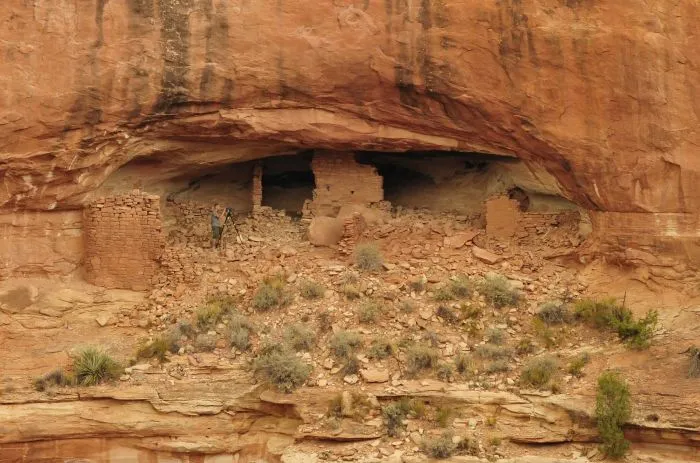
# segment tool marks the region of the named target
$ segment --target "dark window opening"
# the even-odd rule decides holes
[[[301,215],[304,203],[308,199],[312,199],[315,185],[315,179],[310,165],[311,157],[302,155],[295,156],[285,156],[269,158],[264,161],[263,167],[262,188],[263,192],[262,205],[285,211],[290,215],[295,216]]]

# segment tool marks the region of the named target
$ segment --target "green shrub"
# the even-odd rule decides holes
[[[424,401],[417,399],[411,399],[409,402],[409,411],[412,416],[419,419],[424,417],[426,412],[426,406]]]
[[[563,304],[559,302],[547,302],[541,306],[537,314],[537,315],[546,325],[554,325],[566,323],[572,318],[567,307]]]
[[[315,282],[309,281],[305,281],[301,283],[300,294],[306,299],[312,300],[322,298],[325,294],[325,288],[320,284]]]
[[[645,349],[649,347],[658,325],[658,313],[655,309],[646,313],[644,318],[638,320],[634,320],[631,315],[627,318],[616,322],[613,328],[617,331],[619,338],[630,347],[636,349]]]
[[[622,427],[629,419],[631,415],[631,401],[629,388],[624,380],[617,373],[608,371],[603,373],[599,378],[596,399],[596,408],[595,412],[598,430],[603,442],[602,449],[607,456],[614,458],[620,458],[625,455],[629,447],[629,442],[625,439]]]
[[[395,353],[395,348],[391,342],[384,338],[377,338],[372,341],[367,356],[372,359],[383,359],[391,356]]]
[[[599,328],[608,328],[616,331],[620,339],[632,348],[643,349],[649,346],[657,328],[658,320],[658,312],[654,310],[650,311],[641,319],[635,320],[631,311],[625,307],[617,304],[614,299],[609,298],[601,301],[586,299],[578,301],[575,305],[576,316],[590,323]]]
[[[220,293],[218,294],[210,295],[207,299],[207,304],[216,305],[220,307],[223,314],[227,314],[233,312],[236,308],[236,300],[234,297],[227,294]]]
[[[352,354],[362,346],[362,338],[358,333],[350,331],[339,331],[331,338],[331,350],[336,357],[342,359],[350,358]]]
[[[317,336],[315,332],[309,328],[301,324],[292,324],[285,329],[284,334],[284,342],[295,351],[310,351],[316,343],[316,338]]]
[[[475,354],[480,357],[493,360],[500,359],[505,359],[511,356],[512,352],[508,348],[491,344],[485,344],[479,345],[475,348]]]
[[[91,386],[116,379],[122,370],[118,363],[104,351],[95,347],[87,347],[78,354],[74,361],[73,369],[77,383],[84,386]]]
[[[469,355],[464,353],[459,353],[456,357],[454,361],[456,372],[464,376],[468,376],[474,373],[475,367],[473,359]]]
[[[215,327],[223,315],[223,310],[221,304],[212,303],[208,303],[197,311],[196,316],[197,322],[197,326],[200,330],[205,331]]]
[[[387,434],[392,437],[398,437],[403,429],[404,425],[403,421],[407,416],[410,410],[410,402],[407,400],[403,400],[398,402],[393,402],[387,405],[382,408],[382,413],[387,429]]]
[[[166,353],[176,351],[179,349],[173,337],[160,336],[149,342],[143,343],[138,349],[136,355],[137,359],[146,359],[157,358],[161,363],[166,361]]]
[[[250,336],[254,331],[254,327],[251,321],[247,317],[241,316],[233,316],[228,326],[228,333],[230,345],[241,351],[246,351],[250,349]]]
[[[35,390],[42,392],[53,387],[63,387],[73,385],[75,384],[75,379],[70,375],[66,373],[61,369],[57,369],[39,378],[35,379],[33,383]]]
[[[567,372],[573,376],[579,378],[583,375],[583,369],[590,360],[590,355],[587,353],[582,353],[577,356],[571,361],[567,367]]]
[[[510,366],[508,361],[504,359],[498,359],[500,360],[495,360],[490,363],[486,366],[486,372],[489,374],[506,372],[510,370]]]
[[[177,325],[174,331],[176,337],[186,336],[188,338],[193,340],[196,335],[196,330],[193,326],[189,321],[180,321]]]
[[[256,375],[260,375],[266,380],[282,392],[289,393],[301,386],[308,378],[312,370],[311,366],[307,365],[292,353],[284,350],[274,350],[259,356],[254,362],[254,370]]]
[[[506,278],[500,275],[489,275],[483,280],[479,286],[479,290],[485,297],[488,302],[497,308],[501,308],[509,306],[516,306],[521,297],[520,292],[513,288]]]
[[[488,343],[495,345],[502,345],[505,341],[505,332],[498,328],[491,327],[486,330],[486,338]]]
[[[383,265],[383,258],[381,253],[376,245],[371,243],[364,243],[357,246],[354,253],[355,263],[360,270],[374,272],[381,270]]]
[[[453,325],[458,323],[460,321],[458,315],[451,310],[445,306],[442,305],[438,307],[436,314],[440,317],[445,323]]]
[[[472,284],[468,277],[460,275],[450,281],[449,288],[450,291],[453,296],[459,298],[465,298],[470,296],[472,288]]]
[[[424,439],[421,446],[423,451],[431,457],[437,459],[445,459],[450,457],[457,451],[457,444],[454,443],[452,439],[452,433],[446,432],[441,437],[434,439]]]
[[[361,366],[360,360],[354,354],[344,359],[344,364],[342,368],[342,373],[345,375],[349,375],[358,374],[360,370]]]
[[[259,287],[253,298],[253,307],[258,310],[265,311],[275,308],[283,307],[291,302],[291,298],[286,289],[286,282],[282,276],[267,277]]]
[[[378,302],[371,300],[373,301],[368,301],[361,305],[358,312],[358,318],[361,323],[372,323],[376,322],[379,317],[381,313],[382,309]]]
[[[457,442],[456,446],[456,450],[459,454],[476,456],[480,453],[479,444],[477,439],[464,436],[461,440]]]
[[[194,346],[197,351],[210,352],[214,350],[216,346],[217,337],[215,335],[211,335],[204,333],[197,335],[194,342]]]
[[[688,371],[688,378],[695,378],[700,377],[700,349],[694,346],[692,346],[688,351],[690,358],[689,366]]]
[[[524,385],[538,388],[542,388],[550,384],[558,368],[558,362],[552,357],[545,356],[531,359],[524,367],[520,377],[520,382]]]
[[[437,376],[439,380],[446,382],[450,381],[453,377],[454,373],[454,368],[451,364],[445,363],[440,363],[437,368]]]
[[[423,370],[434,368],[437,364],[438,358],[438,351],[432,348],[424,345],[414,345],[409,348],[407,352],[407,373],[410,375],[414,375]]]
[[[409,300],[404,300],[399,304],[399,308],[402,312],[407,313],[411,313],[415,312],[416,308],[416,304],[413,301]]]

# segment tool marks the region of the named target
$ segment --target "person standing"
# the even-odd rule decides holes
[[[221,239],[222,225],[219,217],[217,212],[218,210],[218,204],[214,204],[214,205],[211,211],[211,227],[212,231],[211,248],[215,248]]]

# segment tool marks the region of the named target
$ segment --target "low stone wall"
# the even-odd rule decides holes
[[[151,287],[151,281],[158,269],[165,242],[162,226],[159,197],[136,192],[126,195],[99,199],[86,207],[84,213],[85,247],[85,279],[96,286],[137,290],[144,290]]]

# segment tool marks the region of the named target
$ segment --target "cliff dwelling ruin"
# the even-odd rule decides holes
[[[682,463],[700,462],[700,95],[700,2],[696,0],[3,0],[0,7],[0,463],[428,463],[591,463],[606,461]]]
[[[557,223],[561,217],[579,227],[582,214],[574,204],[556,194],[556,183],[547,183],[514,158],[474,153],[440,152],[415,152],[403,153],[309,150],[249,162],[226,164],[209,168],[180,166],[170,170],[166,163],[136,160],[115,171],[92,196],[83,216],[85,240],[85,275],[87,280],[101,287],[145,290],[160,271],[160,261],[168,244],[190,242],[207,247],[211,208],[218,204],[222,222],[224,208],[231,208],[239,221],[245,216],[278,211],[306,224],[308,237],[314,245],[341,246],[348,255],[353,250],[346,247],[361,240],[361,226],[345,223],[355,215],[362,216],[359,223],[380,221],[398,210],[411,209],[462,215],[484,226],[488,235],[500,239],[523,239]],[[182,234],[187,227],[195,227],[196,236]],[[160,177],[152,178],[151,173],[157,170]],[[234,235],[226,234],[224,243]]]

